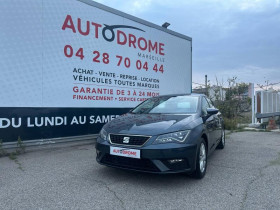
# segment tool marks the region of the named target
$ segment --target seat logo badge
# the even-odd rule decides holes
[[[127,143],[128,145],[130,138],[131,137],[124,137],[123,139],[123,143]]]

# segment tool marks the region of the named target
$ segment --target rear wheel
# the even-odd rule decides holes
[[[217,147],[219,149],[224,149],[225,145],[225,131],[223,128],[222,133],[221,139]]]
[[[205,176],[207,167],[207,148],[206,143],[204,139],[201,140],[201,141],[197,155],[196,162],[196,169],[193,175],[194,175],[194,177],[198,179],[201,179]]]

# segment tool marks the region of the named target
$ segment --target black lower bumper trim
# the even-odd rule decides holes
[[[143,171],[160,172],[159,170],[150,160],[146,159],[139,159],[131,158],[116,156],[108,154],[105,154],[100,161],[100,163],[111,166],[115,166],[123,168],[139,170]]]

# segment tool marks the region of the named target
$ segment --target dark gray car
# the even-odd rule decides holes
[[[207,166],[207,158],[217,147],[223,149],[225,145],[225,140],[224,123],[220,112],[216,109],[205,95],[197,94],[192,94],[188,95],[169,95],[156,97],[148,99],[129,112],[106,124],[102,129],[96,143],[97,155],[97,161],[103,165],[120,168],[155,173],[174,173],[185,172],[193,174],[196,178],[203,178],[206,172]]]

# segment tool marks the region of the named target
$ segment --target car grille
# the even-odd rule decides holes
[[[139,159],[131,158],[116,156],[108,154],[105,154],[103,158],[101,159],[101,163],[107,164],[108,165],[120,167],[128,169],[133,169],[138,170],[155,172],[159,172],[159,170],[150,160],[146,159]]]
[[[150,137],[148,136],[143,136],[127,135],[111,134],[110,135],[110,140],[112,144],[130,145],[139,146],[141,146],[145,144],[146,142]],[[129,137],[129,141],[130,142],[126,143],[123,142],[125,137]]]

